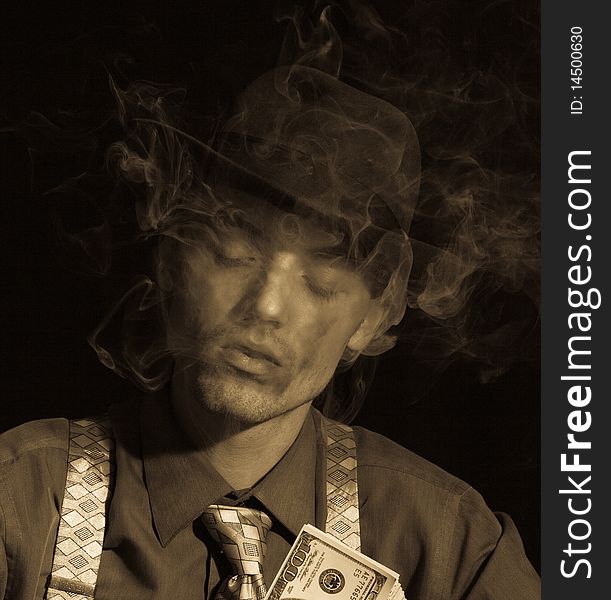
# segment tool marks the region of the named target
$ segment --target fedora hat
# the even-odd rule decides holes
[[[320,218],[340,225],[352,241],[356,236],[365,239],[368,250],[388,231],[408,233],[417,197],[420,171],[420,153],[416,134],[411,123],[404,113],[385,101],[353,87],[322,71],[305,66],[277,67],[255,80],[239,97],[235,114],[229,118],[211,147],[206,147],[203,158],[204,178],[210,187],[227,201],[256,203],[265,200],[283,210]]]

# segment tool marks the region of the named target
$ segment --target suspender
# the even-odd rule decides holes
[[[111,456],[114,449],[111,426],[108,418],[70,420],[70,431],[68,465],[65,489],[49,587],[46,596],[47,600],[81,600],[94,597],[104,535],[106,508],[111,495],[114,461]]]
[[[107,507],[112,493],[112,477],[114,469],[112,428],[107,417],[70,421],[70,435],[68,467],[65,490],[47,600],[86,600],[94,597],[103,542]],[[360,552],[360,528],[359,521],[356,446],[353,431],[350,427],[323,417],[323,431],[326,436],[326,452],[327,466],[326,481],[327,515],[325,531],[354,549]]]
[[[327,457],[327,474],[326,478],[327,492],[327,514],[325,531],[346,544],[354,550],[360,551],[360,533],[357,474],[356,445],[352,428],[328,419],[324,419],[327,437],[326,453]]]

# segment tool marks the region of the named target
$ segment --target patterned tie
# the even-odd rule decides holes
[[[267,592],[263,576],[262,564],[266,550],[266,536],[272,524],[270,518],[264,513],[255,509],[218,505],[208,506],[202,515],[202,521],[214,539],[219,542],[235,574],[221,585],[215,600],[263,600]]]

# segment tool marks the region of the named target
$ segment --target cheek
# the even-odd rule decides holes
[[[330,368],[334,370],[342,355],[348,341],[358,326],[359,321],[345,318],[345,315],[337,314],[319,314],[315,313],[312,319],[304,323],[295,337],[299,344],[301,352],[304,357],[304,366],[316,365],[320,368]]]
[[[248,283],[248,277],[237,277],[233,273],[231,277],[226,274],[211,269],[207,274],[199,273],[192,277],[183,295],[185,310],[190,317],[208,326],[222,321],[235,305],[239,303],[244,297]]]

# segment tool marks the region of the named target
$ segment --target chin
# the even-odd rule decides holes
[[[253,425],[267,421],[282,414],[288,410],[282,394],[278,395],[271,390],[266,385],[251,378],[216,373],[214,374],[202,374],[198,379],[199,396],[204,408],[211,413],[227,417],[239,423]]]

